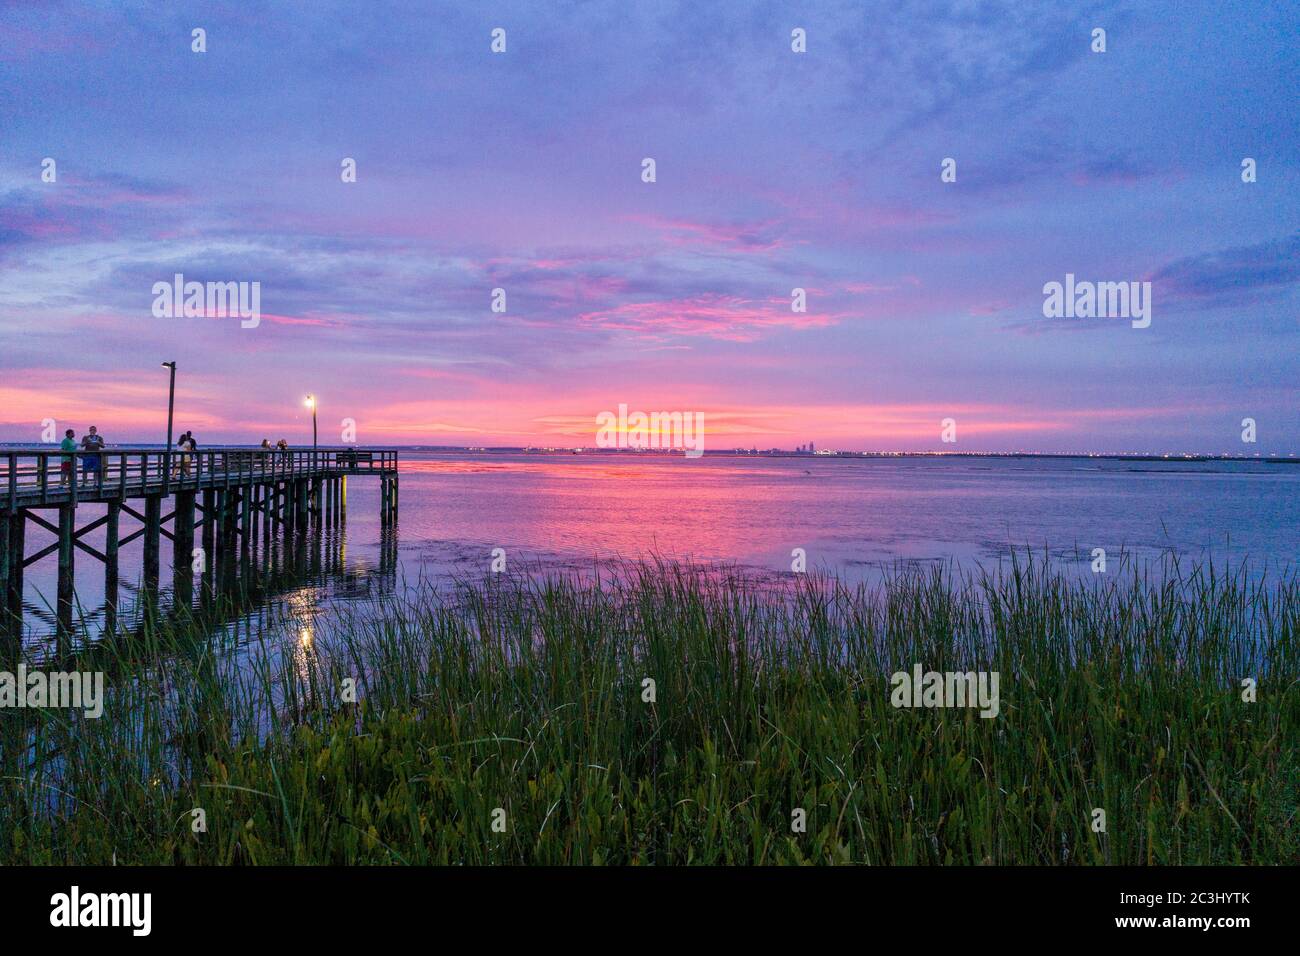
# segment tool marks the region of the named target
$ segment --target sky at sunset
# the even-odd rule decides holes
[[[1292,454],[1300,451],[1300,6],[1294,3],[760,2],[382,3],[0,3],[0,441],[37,443],[44,418],[78,431],[96,423],[113,443],[164,439],[168,380],[160,361],[178,361],[177,422],[205,442],[311,441],[307,392],[320,397],[321,443],[336,443],[342,418],[353,418],[361,444],[592,445],[602,410],[703,412],[707,449],[760,446],[895,450]],[[1045,318],[1043,285],[1070,274],[1089,281],[1152,282],[1152,324],[1139,330],[1125,318]],[[188,280],[260,282],[261,324],[248,329],[234,317],[155,317],[153,286],[179,272]],[[956,419],[958,443],[940,443],[941,420]],[[791,51],[791,29],[807,30],[807,53]],[[1244,418],[1257,420],[1258,443],[1240,441]],[[1106,53],[1090,51],[1092,28],[1106,29]],[[792,289],[806,289],[807,312],[791,311]],[[490,32],[506,30],[506,53],[492,53]],[[343,158],[356,159],[356,183],[341,180]],[[956,182],[941,182],[941,162],[956,159]],[[207,52],[191,51],[193,28],[205,29]],[[1257,182],[1241,181],[1245,157],[1257,161]],[[492,289],[506,290],[506,312],[491,311]],[[44,158],[56,160],[57,181],[42,182]],[[644,158],[655,159],[656,182],[642,181]]]

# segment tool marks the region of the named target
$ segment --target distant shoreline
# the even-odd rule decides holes
[[[703,457],[728,458],[870,459],[925,458],[998,459],[1056,459],[1172,462],[1252,462],[1300,465],[1300,457],[1275,455],[1239,456],[1204,454],[982,452],[930,452],[922,451],[900,452],[803,452],[779,449],[749,451],[731,450],[704,450]],[[681,449],[606,449],[585,447],[485,446],[399,445],[380,443],[373,446],[408,451],[457,454],[505,454],[551,456],[589,455],[631,457],[681,457]],[[107,452],[116,447],[143,448],[164,448],[165,444],[154,442],[116,442],[105,447]],[[208,448],[258,449],[258,444],[210,443]],[[29,443],[0,442],[0,450],[14,448],[29,449],[36,447]],[[300,449],[310,446],[298,444],[289,447]],[[58,445],[49,445],[50,451],[57,452]],[[369,443],[360,443],[358,447],[371,447]]]

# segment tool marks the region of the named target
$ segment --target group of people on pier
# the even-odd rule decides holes
[[[66,455],[60,466],[60,484],[66,486],[71,481],[76,454],[81,453],[81,483],[97,483],[102,480],[102,453],[107,443],[93,424],[78,444],[74,429],[67,428],[59,450]],[[172,476],[189,477],[192,457],[199,447],[191,431],[187,430],[177,440],[176,445],[180,453],[172,465]],[[259,450],[288,453],[289,445],[283,437],[273,447],[268,439],[263,439]]]
[[[103,437],[99,434],[96,426],[92,425],[78,446],[74,430],[70,428],[65,431],[65,436],[61,443],[61,451],[69,453],[61,465],[60,484],[65,485],[70,482],[72,475],[74,453],[80,448],[86,452],[82,457],[82,482],[88,481],[92,475],[98,477],[101,470],[101,457],[99,453],[106,446]]]

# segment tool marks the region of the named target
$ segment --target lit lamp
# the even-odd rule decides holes
[[[164,486],[168,485],[171,473],[170,462],[173,428],[174,392],[176,372],[176,361],[171,361],[161,362],[161,367],[169,368],[170,372],[167,429],[167,435],[163,466],[164,472],[163,476]]]
[[[306,398],[305,405],[312,409],[313,433],[313,449],[315,450],[317,446],[317,405],[314,396],[309,394]]]

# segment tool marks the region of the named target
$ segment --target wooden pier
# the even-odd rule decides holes
[[[186,453],[155,448],[108,448],[95,452],[66,453],[48,447],[0,449],[0,623],[21,629],[24,569],[45,557],[58,555],[57,620],[59,634],[71,633],[74,625],[76,552],[95,558],[104,567],[106,628],[112,629],[118,602],[120,549],[139,539],[143,550],[143,574],[145,589],[156,592],[159,583],[162,538],[171,541],[175,604],[188,606],[192,599],[194,568],[242,558],[245,564],[260,535],[264,547],[278,534],[289,543],[312,527],[338,527],[346,522],[347,478],[354,476],[379,477],[381,522],[387,527],[396,519],[398,507],[397,449],[348,447],[278,450],[220,447]],[[29,523],[53,532],[56,542],[29,554],[25,542]],[[106,504],[106,514],[77,528],[77,506],[88,503]],[[81,539],[99,526],[106,528],[103,552]],[[83,473],[83,457],[97,453],[101,467]],[[138,527],[123,534],[122,515],[138,521]]]

